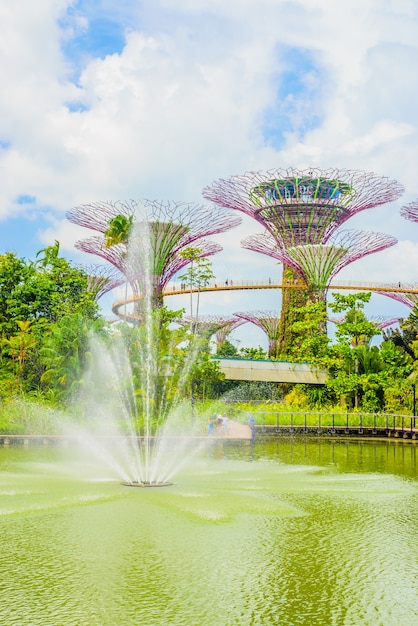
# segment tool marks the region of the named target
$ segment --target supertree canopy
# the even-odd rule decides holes
[[[222,324],[215,334],[217,345],[217,349],[218,351],[225,342],[230,333],[237,328],[242,325],[246,323],[246,320],[237,317],[233,315],[231,316],[220,316],[219,318]]]
[[[415,201],[410,203],[402,207],[400,211],[401,216],[411,221],[418,223],[418,200]]]
[[[89,265],[91,266],[81,265],[80,268],[87,273],[88,286],[88,290],[94,293],[97,301],[99,299],[104,295],[115,288],[123,284],[126,280],[122,273],[115,267],[111,265]]]
[[[393,292],[385,291],[377,291],[378,295],[383,295],[391,298],[407,306],[408,308],[413,309],[418,303],[418,284],[406,283],[402,282],[402,287],[405,289],[414,289],[417,291],[414,293]]]
[[[308,289],[311,298],[317,301],[325,298],[326,292],[333,277],[346,265],[369,254],[377,252],[396,244],[397,240],[392,236],[380,233],[346,230],[335,234],[324,244],[310,244],[294,246],[286,246],[267,232],[247,237],[241,242],[243,247],[273,257],[294,268],[301,277]]]
[[[77,243],[78,248],[87,252],[101,256],[120,270],[131,284],[134,294],[149,294],[154,306],[162,306],[162,290],[169,280],[190,261],[180,254],[187,248],[194,246],[200,250],[199,256],[203,257],[211,255],[222,249],[216,244],[202,240],[203,237],[223,232],[238,225],[241,220],[223,208],[177,202],[162,202],[144,200],[125,202],[105,202],[82,205],[67,212],[67,218],[72,222],[99,232],[102,235]]]
[[[372,315],[367,318],[371,323],[375,325],[375,327],[382,330],[390,326],[399,322],[402,318],[398,316],[373,315]],[[346,321],[345,317],[336,318],[334,317],[328,317],[329,321],[335,324],[341,324]]]
[[[124,281],[129,282],[134,296],[139,298],[142,293],[151,291],[158,306],[164,288],[174,275],[190,262],[187,258],[172,254],[166,256],[164,265],[161,256],[157,257],[160,262],[157,273],[154,267],[149,273],[147,265],[147,259],[142,254],[128,253],[127,245],[122,243],[110,246],[106,245],[105,237],[95,236],[76,242],[75,247],[81,251],[99,256],[113,265],[124,277]],[[220,252],[223,248],[217,243],[202,239],[199,243],[199,256],[203,258]],[[144,249],[140,244],[137,250],[141,253]]]
[[[183,318],[178,322],[183,325],[189,324],[191,328],[196,334],[209,339],[215,334],[217,333],[229,323],[223,315],[204,315],[196,318],[189,316],[183,316]],[[239,320],[240,324],[244,323],[244,320]]]
[[[252,323],[262,329],[266,334],[268,338],[268,356],[273,358],[277,357],[280,322],[280,315],[273,311],[262,311],[237,312],[233,315],[244,320]]]
[[[402,195],[404,188],[397,181],[356,170],[332,169],[324,170],[317,168],[301,169],[290,168],[286,169],[274,169],[263,172],[249,172],[226,179],[220,179],[203,190],[203,197],[221,206],[241,211],[255,219],[286,245],[314,244],[325,243],[336,229],[358,212],[396,200]]]

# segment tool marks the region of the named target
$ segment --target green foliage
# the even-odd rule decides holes
[[[363,311],[364,305],[370,300],[371,294],[370,292],[365,293],[361,292],[356,294],[343,295],[337,293],[333,293],[334,301],[329,304],[329,308],[334,312],[341,312],[345,313],[343,320],[337,326],[336,333],[336,337],[339,343],[351,344],[356,347],[366,343],[368,344],[373,336],[381,334],[381,330],[374,324],[367,319]]]
[[[289,327],[295,340],[288,350],[288,359],[297,362],[307,362],[318,363],[326,355],[329,340],[326,334],[326,311],[325,302],[311,302],[301,307],[295,307],[293,311],[293,320]]]
[[[109,225],[104,234],[106,238],[105,242],[106,248],[121,243],[125,243],[128,241],[133,229],[133,217],[132,215],[128,217],[122,214],[118,214],[109,221]]]
[[[228,340],[225,340],[217,350],[216,355],[219,358],[232,358],[237,357],[238,352],[236,347]]]
[[[239,358],[255,360],[267,360],[267,354],[265,350],[260,346],[257,347],[244,347],[240,348],[237,355]]]
[[[187,247],[179,252],[179,256],[190,262],[190,264],[185,273],[178,276],[179,279],[186,282],[190,289],[196,289],[198,293],[197,297],[196,312],[195,317],[198,318],[199,312],[199,306],[200,292],[201,288],[206,286],[215,276],[212,270],[212,265],[210,260],[205,257],[202,257],[202,249],[194,247]],[[190,315],[193,319],[193,295],[191,291],[190,296]]]
[[[304,385],[294,385],[292,389],[286,395],[284,399],[284,404],[293,409],[305,409],[309,407],[309,399]]]
[[[75,313],[62,318],[56,323],[51,326],[40,350],[40,360],[45,369],[40,379],[41,384],[52,393],[55,400],[64,403],[74,397],[85,384],[84,377],[87,365],[91,358],[89,343],[91,332],[103,332],[103,324],[100,320],[92,321],[78,313]]]
[[[87,290],[87,274],[81,270],[74,267],[65,259],[59,256],[59,242],[38,252],[36,262],[19,259],[12,252],[0,256],[0,286],[1,378],[4,382],[2,389],[10,395],[16,393],[29,393],[41,388],[41,379],[44,369],[44,364],[41,357],[41,350],[55,325],[68,316],[79,315],[88,319],[98,318],[98,306],[92,293]]]
[[[283,395],[281,387],[277,383],[273,383],[262,381],[252,381],[250,382],[240,382],[222,396],[223,401],[230,403],[231,402],[258,402],[262,401],[277,402],[281,400]]]
[[[297,345],[300,339],[299,334],[293,328],[293,324],[298,321],[295,317],[297,309],[306,306],[309,301],[309,293],[307,289],[301,288],[283,288],[282,293],[282,305],[280,325],[279,343],[277,353],[284,359],[290,358],[290,354],[296,344]],[[284,285],[292,283],[303,283],[303,281],[294,269],[288,266],[283,266],[283,274],[282,281]]]

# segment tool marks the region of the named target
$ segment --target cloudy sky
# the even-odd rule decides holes
[[[362,213],[349,223],[349,227],[386,232],[398,237],[398,246],[350,265],[337,278],[390,282],[401,280],[418,282],[418,225],[399,217],[400,207],[418,198],[418,2],[411,0],[221,0],[0,0],[0,253],[10,250],[31,259],[41,248],[59,239],[62,254],[77,262],[97,262],[73,249],[75,240],[87,235],[65,220],[65,211],[78,204],[99,200],[121,200],[140,197],[202,202],[201,189],[216,179],[250,171],[284,167],[333,167],[364,170],[401,181],[406,193],[398,202]],[[274,260],[240,248],[240,239],[261,229],[247,217],[239,229],[216,239],[225,249],[213,262],[218,277],[265,278],[278,271]],[[270,292],[238,292],[203,298],[204,313],[276,308],[279,296]],[[373,296],[374,313],[407,315],[409,310],[387,297]]]

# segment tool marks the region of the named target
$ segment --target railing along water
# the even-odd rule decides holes
[[[359,436],[375,436],[392,437],[415,440],[418,438],[418,431],[416,421],[416,416],[409,415],[368,413],[363,412],[355,413],[346,412],[342,413],[334,412],[330,413],[306,411],[253,412],[257,434],[264,435],[289,434],[294,435],[303,434]],[[242,410],[242,422],[248,413]],[[240,418],[241,411],[238,411],[238,418]]]

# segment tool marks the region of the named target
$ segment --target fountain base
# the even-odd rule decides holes
[[[146,488],[165,487],[174,485],[174,483],[170,482],[159,482],[143,481],[139,482],[137,481],[133,481],[131,482],[128,481],[120,483],[123,485],[129,487]]]

